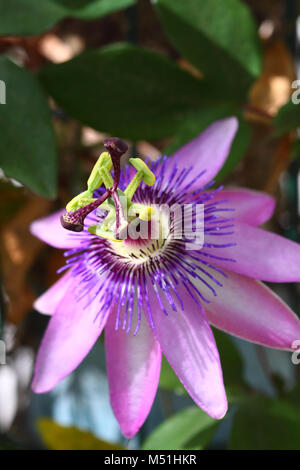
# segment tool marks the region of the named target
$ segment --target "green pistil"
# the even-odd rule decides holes
[[[87,182],[88,189],[73,198],[66,206],[67,212],[72,212],[82,207],[84,207],[94,201],[93,195],[94,191],[104,184],[107,189],[113,186],[114,181],[110,173],[112,166],[112,162],[111,157],[108,152],[103,152],[100,156],[95,164]]]
[[[141,158],[130,158],[130,163],[136,168],[137,172],[127,187],[124,192],[117,188],[114,180],[111,174],[112,162],[111,155],[107,152],[103,152],[100,156],[95,164],[87,182],[87,190],[74,197],[66,206],[67,211],[71,216],[73,211],[83,208],[97,200],[93,195],[94,191],[98,189],[103,184],[110,195],[107,198],[99,207],[108,213],[101,225],[91,225],[88,229],[90,233],[105,238],[116,241],[121,241],[126,236],[128,224],[138,215],[142,220],[150,220],[151,216],[151,209],[140,204],[131,201],[140,183],[143,181],[148,185],[153,185],[155,181],[155,176]],[[135,216],[129,217],[128,211]]]

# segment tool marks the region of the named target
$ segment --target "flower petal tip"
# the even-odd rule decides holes
[[[39,383],[34,377],[31,384],[31,390],[36,394],[41,394],[48,393],[51,389],[51,388],[43,386],[43,384]]]
[[[232,142],[237,132],[239,125],[239,121],[235,116],[231,116],[223,119],[218,120],[209,125],[206,129],[198,138],[198,139],[202,137],[203,141],[207,140],[208,146],[210,138],[215,139],[215,141],[220,143],[221,148],[221,141],[229,147],[225,153],[228,154]]]
[[[44,307],[41,303],[40,298],[37,298],[33,303],[33,308],[39,313],[43,315],[50,315],[52,314],[47,311],[46,311]]]
[[[223,419],[226,414],[228,410],[228,403],[227,398],[225,392],[222,397],[220,396],[216,399],[210,405],[198,402],[200,401],[198,400],[193,399],[197,405],[207,414],[212,418],[216,420],[220,420]]]
[[[125,438],[130,439],[131,439],[137,434],[140,429],[141,425],[137,426],[133,427],[135,428],[123,428],[120,426],[122,434],[123,434]]]
[[[238,119],[234,116],[233,116],[218,120],[214,122],[209,126],[207,127],[207,131],[209,132],[215,133],[217,139],[220,135],[221,136],[230,143],[233,139],[235,137],[237,130],[238,132],[239,123]]]
[[[237,117],[233,116],[226,118],[222,120],[216,122],[224,123],[222,124],[228,126],[228,130],[231,130],[234,134],[237,132],[239,124]]]
[[[228,409],[228,404],[226,399],[226,402],[218,409],[213,409],[215,410],[211,413],[209,413],[211,417],[217,420],[220,420],[224,418],[227,413]]]
[[[65,230],[62,226],[60,220],[61,216],[66,210],[60,210],[51,214],[33,221],[30,225],[29,229],[31,234],[45,243],[55,248],[62,249],[67,249],[76,247],[80,245],[80,238],[72,236],[69,231]]]
[[[39,225],[40,227],[39,219],[34,221],[30,224],[29,229],[30,233],[37,238],[40,238],[40,234]]]

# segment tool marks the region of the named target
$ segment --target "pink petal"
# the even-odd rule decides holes
[[[228,273],[228,279],[224,280],[223,287],[218,289],[217,295],[206,308],[208,319],[216,327],[241,338],[270,347],[275,348],[291,350],[293,341],[300,338],[300,321],[288,306],[268,288],[258,281],[239,275],[232,273]]]
[[[275,199],[265,193],[257,191],[241,188],[243,189],[228,189],[218,192],[214,197],[213,201],[229,200],[227,202],[219,205],[219,207],[234,208],[233,217],[240,222],[244,222],[254,226],[261,225],[271,218],[275,207]]]
[[[179,170],[185,168],[193,167],[193,170],[184,182],[192,181],[201,171],[206,170],[205,174],[190,186],[191,190],[204,185],[215,177],[224,164],[228,156],[233,140],[238,128],[238,121],[236,117],[231,117],[217,121],[212,124],[196,138],[192,140],[177,151],[170,157],[175,161]],[[165,174],[165,181],[169,177],[172,171],[172,165],[169,165]]]
[[[33,381],[32,388],[35,393],[44,393],[56,386],[59,381],[69,374],[75,369],[88,353],[98,338],[105,324],[109,311],[103,309],[98,296],[88,307],[84,308],[90,299],[91,301],[94,290],[87,295],[80,301],[76,301],[74,294],[74,289],[71,285],[51,318],[44,336],[41,343],[37,356]],[[99,316],[96,320],[96,315],[100,312]]]
[[[72,291],[71,284],[77,284],[70,270],[66,273],[46,291],[39,297],[35,300],[34,304],[34,308],[41,313],[48,315],[52,315],[56,310],[58,306],[68,290]]]
[[[105,334],[106,351],[107,371],[109,383],[111,404],[122,431],[125,436],[130,438],[136,434],[144,422],[149,413],[155,397],[158,385],[161,361],[161,353],[159,345],[154,339],[151,331],[143,315],[139,331],[135,337],[132,330],[128,333],[121,329],[115,330],[115,314],[111,314],[107,323]]]
[[[197,405],[214,418],[221,419],[227,411],[227,401],[223,383],[222,372],[218,352],[213,335],[204,312],[195,303],[189,294],[184,291],[179,291],[185,308],[183,312],[177,303],[177,312],[172,311],[170,306],[166,307],[169,315],[164,314],[160,309],[154,293],[150,286],[149,295],[154,324],[153,333],[160,345],[163,353],[186,389]]]
[[[300,245],[294,242],[277,235],[241,222],[234,222],[234,234],[222,237],[212,236],[206,237],[205,242],[211,243],[224,244],[235,242],[236,246],[224,248],[203,248],[204,251],[220,257],[226,257],[233,258],[235,262],[214,259],[213,263],[219,267],[257,279],[272,282],[296,282],[300,281]]]
[[[60,216],[65,212],[65,208],[52,214],[46,217],[38,219],[31,224],[30,230],[32,234],[41,240],[50,245],[56,248],[65,249],[75,248],[80,246],[82,238],[81,238],[80,234],[73,232],[67,230],[63,228],[60,222]]]

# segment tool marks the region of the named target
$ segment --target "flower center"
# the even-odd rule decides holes
[[[122,262],[130,262],[136,264],[140,264],[150,260],[159,258],[162,255],[170,240],[170,230],[163,217],[158,217],[158,214],[152,216],[150,220],[142,220],[138,217],[129,223],[127,237],[123,240],[111,240],[110,245],[115,255],[119,257]],[[146,211],[147,206],[145,206]]]
[[[175,311],[180,303],[182,309],[181,288],[201,308],[203,302],[210,303],[210,294],[217,296],[216,286],[223,286],[219,276],[226,278],[227,274],[214,264],[214,260],[234,262],[222,249],[236,246],[231,239],[226,243],[223,236],[232,235],[233,219],[227,212],[233,209],[221,207],[228,200],[215,197],[222,187],[212,190],[213,181],[191,192],[193,182],[199,181],[206,170],[194,175],[193,167],[181,168],[165,157],[150,167],[155,171],[159,169],[155,185],[153,174],[141,159],[130,159],[130,163],[138,170],[126,188],[132,168],[127,167],[120,177],[119,160],[125,145],[118,142],[113,149],[109,142],[105,146],[109,150],[100,156],[89,178],[87,191],[75,197],[67,206],[66,218],[74,219],[76,223],[72,230],[81,224],[83,230],[84,217],[92,210],[99,208],[96,219],[94,213],[90,220],[97,220],[83,233],[80,245],[65,252],[67,263],[60,271],[71,268],[71,275],[76,277],[78,286],[74,295],[80,299],[89,294],[85,308],[90,305],[91,292],[98,296],[103,304],[101,311],[111,308],[114,302],[118,304],[116,316],[116,330],[120,327],[129,332],[137,314],[134,336],[138,331],[143,311],[153,328],[154,322],[151,307],[151,299],[154,294],[164,313],[168,315],[167,304]],[[220,256],[215,252],[215,248],[221,248]],[[105,190],[96,191],[103,183]],[[114,164],[114,174],[109,172]],[[202,285],[207,292],[202,293]],[[118,160],[115,165],[116,151]]]

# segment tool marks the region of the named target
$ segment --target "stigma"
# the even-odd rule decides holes
[[[88,231],[95,236],[109,240],[115,243],[121,243],[125,241],[132,245],[136,245],[134,232],[139,232],[140,227],[149,229],[155,226],[155,211],[152,207],[133,201],[133,197],[141,182],[151,187],[155,182],[155,176],[143,160],[139,158],[130,158],[129,161],[136,171],[135,175],[124,190],[119,189],[120,173],[120,159],[128,150],[128,145],[119,138],[110,138],[103,141],[107,151],[101,154],[93,168],[87,182],[87,189],[73,198],[66,206],[66,211],[61,218],[62,226],[66,229],[77,232],[84,230],[84,223],[86,216],[96,209],[106,213],[106,217],[100,217],[101,222],[88,227]],[[103,185],[106,191],[99,197],[94,197],[95,190],[99,190]],[[149,243],[150,234],[143,238]]]

